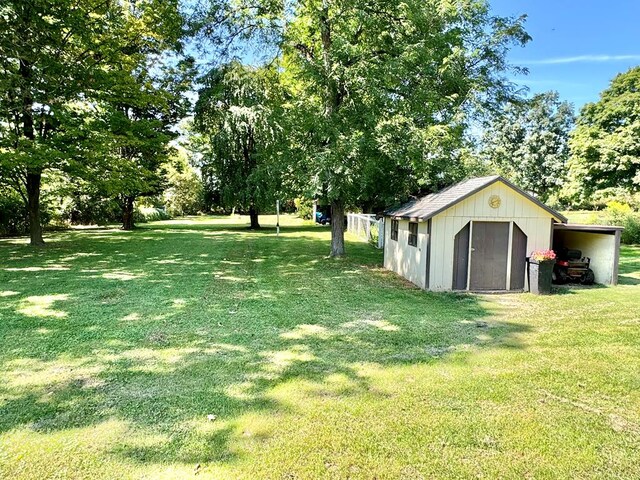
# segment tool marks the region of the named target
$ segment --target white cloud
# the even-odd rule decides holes
[[[640,61],[640,54],[636,55],[584,55],[569,57],[563,57],[534,60],[523,60],[513,62],[517,64],[517,63],[533,65],[553,65],[577,63],[600,63],[607,62],[630,61]]]

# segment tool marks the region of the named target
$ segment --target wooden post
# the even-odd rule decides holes
[[[279,235],[280,230],[279,219],[279,208],[280,204],[279,200],[276,200],[276,206],[277,222],[276,226],[277,230],[277,238]]]
[[[620,254],[621,234],[621,230],[617,229],[615,232],[615,239],[614,241],[615,245],[614,262],[611,281],[611,285],[618,285],[619,263]]]

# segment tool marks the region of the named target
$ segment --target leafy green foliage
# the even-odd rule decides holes
[[[200,32],[217,47],[221,38],[250,40],[271,38],[281,53],[276,60],[281,81],[288,95],[284,104],[287,139],[286,189],[308,198],[321,198],[332,205],[334,224],[331,255],[344,254],[341,216],[346,206],[359,206],[367,210],[380,209],[416,193],[433,191],[465,175],[467,143],[464,136],[469,119],[500,104],[514,92],[505,74],[512,69],[506,62],[506,53],[511,44],[525,44],[529,38],[522,26],[524,19],[492,17],[486,1],[411,0],[407,2],[324,0],[283,3],[268,1],[239,0],[235,2],[213,2],[201,17]]]
[[[578,223],[596,225],[606,225],[621,226],[625,228],[621,233],[621,242],[624,244],[633,244],[640,245],[640,211],[621,201],[612,200],[607,202],[605,208],[595,211],[591,210],[573,211],[568,211],[564,213],[569,219],[569,223]]]
[[[297,216],[302,219],[307,220],[311,220],[313,216],[313,200],[302,198],[295,198],[294,203],[295,207]]]
[[[625,227],[621,234],[621,242],[627,244],[640,244],[640,212],[633,210],[629,205],[615,201],[608,203],[606,209],[597,216],[598,222],[607,225],[615,225]]]
[[[159,168],[172,135],[168,125],[185,112],[183,94],[187,90],[189,62],[178,59],[170,63],[167,53],[179,51],[184,21],[178,9],[178,0],[144,0],[136,2],[105,2],[101,0],[21,1],[11,0],[0,5],[0,70],[0,181],[18,191],[28,207],[32,244],[41,244],[40,193],[43,173],[47,170],[66,171],[70,176],[86,175],[94,183],[93,190],[132,198],[156,187]]]
[[[195,70],[193,58],[180,56],[176,51],[173,57],[169,56],[170,50],[182,37],[182,19],[174,1],[168,4],[171,8],[163,8],[163,22],[154,23],[158,14],[153,3],[144,4],[144,9],[135,8],[122,26],[125,43],[130,49],[125,57],[111,68],[110,77],[114,83],[101,95],[89,138],[102,146],[101,156],[93,155],[94,161],[82,173],[102,195],[119,200],[123,210],[123,228],[132,229],[134,202],[137,197],[159,195],[165,186],[165,165],[169,162],[173,149],[170,143],[178,134],[174,127],[187,113],[191,106],[187,96]]]
[[[465,146],[464,135],[467,122],[477,106],[500,103],[511,91],[503,73],[510,69],[504,58],[509,45],[525,43],[529,38],[522,28],[522,19],[493,18],[485,2],[414,0],[406,2],[336,1],[314,1],[293,3],[291,20],[287,22],[282,41],[284,78],[293,96],[288,108],[296,172],[308,182],[306,196],[325,198],[337,212],[349,205],[360,205],[367,209],[384,206],[405,199],[412,193],[432,191],[465,175],[460,157]],[[343,232],[338,226],[332,239],[332,254],[340,255]]]
[[[5,187],[0,187],[0,236],[11,235],[21,235],[28,232],[28,213],[23,200],[18,193]]]
[[[233,61],[211,71],[201,79],[203,86],[199,92],[193,128],[200,135],[193,139],[193,144],[200,154],[199,166],[204,176],[213,179],[212,183],[219,192],[221,205],[226,208],[238,208],[242,211],[251,212],[255,222],[253,226],[257,226],[257,212],[274,203],[280,189],[279,173],[281,166],[278,161],[280,156],[281,126],[279,122],[280,94],[276,70],[268,68],[255,68]]]
[[[163,198],[169,214],[173,216],[184,215],[195,215],[205,210],[204,186],[202,180],[194,168],[190,165],[185,152],[179,152],[167,167],[167,187],[163,193]]]
[[[567,102],[562,102],[556,92],[541,93],[528,100],[508,104],[505,109],[485,131],[481,153],[484,161],[494,169],[526,190],[534,193],[544,202],[549,201],[550,197],[558,193],[567,180],[567,164],[569,157],[569,135],[574,122],[573,107]]]
[[[121,208],[117,200],[97,195],[92,195],[85,191],[76,191],[66,197],[62,197],[66,199],[65,206],[61,214],[61,219],[72,225],[101,225],[114,224],[119,222],[121,218]]]
[[[604,210],[608,204],[613,201],[629,205],[636,210],[640,210],[640,192],[633,194],[623,187],[614,187],[597,190],[592,194],[588,196],[575,196],[575,191],[573,196],[569,198],[571,187],[576,186],[570,183],[563,193],[567,198],[567,202],[570,202],[573,209],[598,210]]]
[[[574,181],[570,187],[570,194],[581,199],[587,198],[596,191],[609,188],[621,188],[630,193],[640,193],[640,67],[635,67],[613,79],[609,87],[602,93],[599,101],[585,105],[578,116],[576,128],[571,137],[571,153],[570,172]]]
[[[134,216],[136,223],[145,223],[157,221],[170,220],[172,217],[165,209],[151,206],[143,206],[137,205],[134,214]]]
[[[196,0],[185,2],[182,6],[188,21],[188,30],[192,40],[192,47],[200,51],[202,55],[214,60],[229,61],[238,57],[243,53],[254,60],[256,64],[277,55],[285,11],[288,5],[280,0]]]
[[[103,64],[116,61],[112,34],[119,18],[114,10],[118,8],[115,3],[93,0],[62,0],[54,2],[43,0],[7,0],[0,5],[0,152],[0,182],[14,189],[20,194],[28,208],[32,244],[39,245],[43,243],[40,221],[40,196],[42,173],[48,169],[62,169],[76,155],[80,153],[78,140],[87,111],[81,104],[90,98],[92,92],[102,88]]]

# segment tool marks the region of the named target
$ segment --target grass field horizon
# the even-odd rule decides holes
[[[347,235],[347,258],[328,258],[330,229],[282,215],[280,237],[275,236],[275,215],[261,218],[264,230],[248,231],[246,217],[195,217],[145,224],[131,233],[112,228],[81,229],[48,234],[46,248],[31,249],[23,238],[0,240],[0,478],[81,478],[397,479],[442,478],[640,478],[640,247],[623,247],[618,287],[563,289],[553,298],[519,294],[485,296],[425,293],[381,267],[382,252]]]

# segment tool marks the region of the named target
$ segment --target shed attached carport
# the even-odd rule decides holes
[[[554,227],[553,238],[553,249],[557,252],[565,248],[581,250],[582,255],[591,259],[591,268],[595,275],[596,283],[607,285],[616,285],[618,281],[618,267],[620,252],[620,242],[622,227],[612,226],[570,224],[556,223]]]
[[[434,291],[526,291],[526,258],[532,251],[550,249],[554,223],[568,221],[565,217],[500,176],[495,175],[465,180],[449,187],[385,212],[384,267],[401,275],[422,288]]]
[[[617,284],[621,227],[568,224],[567,218],[502,177],[496,175],[465,180],[442,190],[414,200],[385,212],[384,233],[384,267],[397,273],[422,288],[434,291],[528,291],[527,258],[533,251],[553,249],[558,253],[564,248],[581,251],[584,256],[590,257],[596,283]]]

